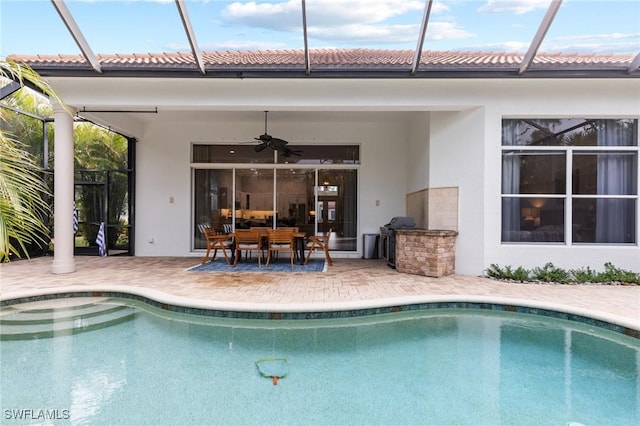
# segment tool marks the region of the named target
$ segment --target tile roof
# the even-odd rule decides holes
[[[403,71],[411,68],[414,54],[414,50],[348,49],[318,49],[309,51],[311,72],[318,71],[360,70],[365,71]],[[243,71],[247,70],[288,71],[304,69],[305,59],[303,50],[265,50],[263,51],[233,51],[203,52],[202,57],[207,71]],[[525,55],[520,53],[490,52],[423,51],[418,72],[444,70],[457,71],[490,70],[517,70]],[[197,67],[192,53],[171,53],[121,54],[98,54],[97,57],[104,72],[122,70],[133,71],[137,70],[146,71],[166,69],[192,71]],[[557,70],[625,70],[634,59],[633,55],[538,53],[531,64],[530,70],[538,69]],[[36,69],[86,69],[90,66],[82,55],[20,55],[16,54],[6,57],[14,61],[25,62]]]

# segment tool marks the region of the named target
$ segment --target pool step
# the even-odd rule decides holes
[[[33,309],[29,310],[11,307],[3,308],[0,318],[0,340],[23,340],[75,334],[111,326],[132,320],[135,316],[135,310],[131,307],[115,304],[105,304],[87,303],[83,304],[51,309]]]

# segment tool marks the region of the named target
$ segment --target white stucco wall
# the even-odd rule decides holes
[[[220,122],[213,119],[208,122],[182,120],[174,122],[170,119],[153,121],[137,144],[137,185],[136,208],[138,220],[136,228],[136,256],[190,256],[192,220],[190,150],[191,142],[208,143],[250,141],[263,130],[261,124],[228,121]],[[269,128],[271,134],[282,135],[298,144],[357,144],[361,146],[361,159],[362,165],[359,169],[359,233],[377,233],[381,225],[388,222],[391,216],[404,215],[407,161],[407,142],[405,125],[395,122],[351,122],[346,123],[290,122],[279,121],[277,125]],[[359,256],[358,252],[344,255]]]
[[[483,250],[484,232],[482,211],[485,203],[485,192],[484,183],[481,178],[484,168],[484,112],[482,108],[476,108],[459,112],[431,112],[430,117],[431,128],[430,137],[430,160],[429,181],[431,187],[459,187],[459,233],[456,239],[456,272],[462,274],[478,274],[483,268]]]
[[[407,175],[408,173],[407,192],[410,193],[422,190],[429,187],[429,166],[430,162],[429,151],[430,129],[430,116],[429,112],[421,112],[414,115],[408,124],[408,149],[407,154],[408,164]]]
[[[603,118],[640,118],[640,79],[517,79],[491,80],[401,79],[397,80],[267,79],[224,80],[210,79],[87,79],[61,78],[51,82],[68,103],[79,108],[159,108],[160,113],[152,117],[111,114],[90,116],[138,139],[136,217],[136,254],[142,256],[166,255],[177,256],[191,255],[191,173],[189,165],[190,142],[237,142],[251,140],[263,131],[262,119],[236,119],[233,115],[266,110],[301,113],[296,119],[270,121],[269,132],[301,144],[353,143],[361,145],[361,166],[359,174],[359,233],[374,233],[392,217],[405,214],[406,194],[428,187],[458,186],[460,191],[460,214],[456,256],[457,273],[477,275],[492,263],[506,265],[541,266],[550,261],[561,267],[600,266],[608,260],[620,267],[640,271],[640,250],[638,246],[586,246],[502,244],[501,240],[501,123],[503,118],[543,118],[566,117]],[[220,111],[226,114],[223,120],[215,118]]]
[[[543,266],[547,261],[564,268],[592,267],[602,271],[604,262],[612,262],[615,266],[640,272],[640,249],[638,245],[577,245],[569,246],[562,244],[504,244],[500,243],[501,215],[500,193],[501,189],[501,164],[500,147],[502,118],[532,117],[537,118],[571,117],[598,118],[631,118],[640,119],[640,82],[636,80],[553,80],[531,80],[501,84],[497,81],[485,88],[493,93],[486,104],[485,155],[485,204],[484,267],[494,264],[531,267]],[[640,204],[636,210],[637,217],[636,242],[640,242]]]

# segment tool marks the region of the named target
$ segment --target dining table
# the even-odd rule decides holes
[[[300,266],[304,264],[305,256],[305,241],[307,234],[303,232],[298,231],[293,233],[293,238],[296,252],[297,252],[297,262]],[[263,247],[268,247],[268,231],[272,229],[267,227],[254,227],[250,229],[258,230],[263,241]],[[234,246],[235,249],[235,243]]]

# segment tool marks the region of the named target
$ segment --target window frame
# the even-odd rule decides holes
[[[538,246],[543,245],[578,246],[638,246],[640,237],[640,144],[640,119],[630,118],[634,121],[636,128],[636,136],[635,145],[631,146],[583,145],[584,146],[568,145],[557,146],[549,145],[534,146],[526,145],[505,145],[502,139],[500,145],[500,159],[501,163],[500,180],[500,219],[501,229],[500,244],[505,245],[531,245]],[[588,242],[574,241],[572,232],[573,224],[573,199],[630,199],[635,201],[635,229],[634,242],[625,243],[621,242],[610,243],[602,242]],[[573,194],[573,164],[574,156],[581,153],[590,154],[599,152],[613,153],[630,152],[636,155],[635,173],[637,181],[635,194],[627,195]],[[502,231],[504,223],[504,213],[502,207],[502,200],[509,198],[516,199],[530,198],[551,199],[562,199],[564,206],[564,242],[530,241],[505,241]],[[565,153],[565,190],[563,194],[552,194],[524,193],[512,194],[504,192],[504,169],[502,165],[505,153],[510,151],[533,152],[547,152],[556,151]],[[545,118],[523,118],[503,117],[501,121],[501,131],[503,130],[505,120],[537,120]],[[623,120],[629,118],[612,118],[616,120]]]

